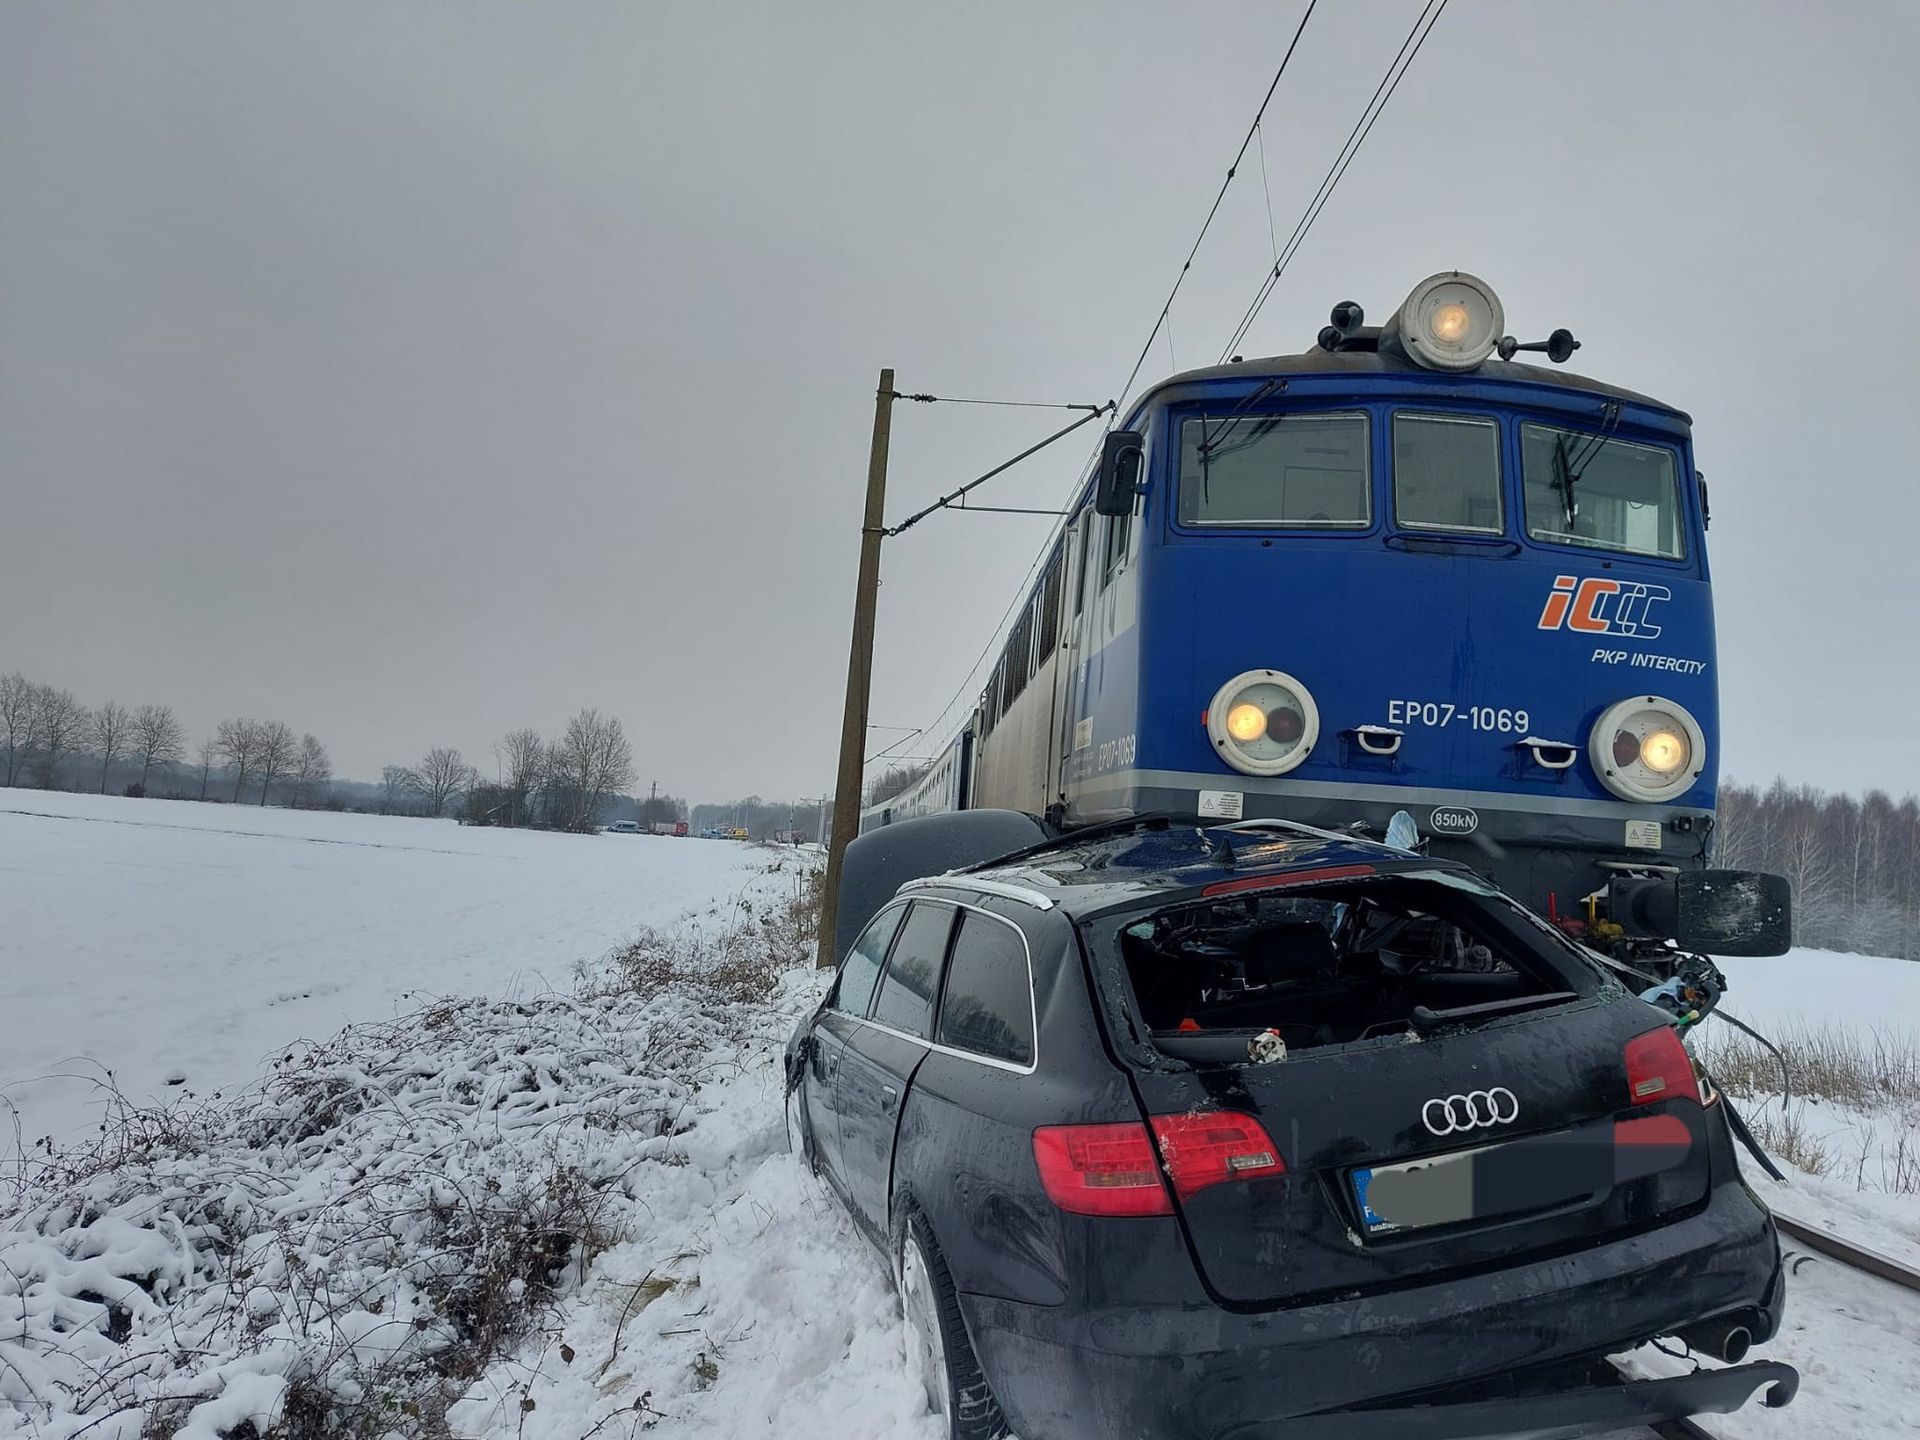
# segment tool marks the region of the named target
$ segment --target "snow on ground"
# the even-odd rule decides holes
[[[745,845],[631,835],[582,836],[458,826],[455,822],[0,789],[0,1162],[16,1148],[10,1101],[27,1145],[48,1132],[66,1139],[101,1116],[105,1068],[136,1104],[166,1096],[170,1079],[202,1096],[252,1079],[264,1057],[296,1036],[330,1034],[346,1022],[385,1018],[434,994],[510,995],[568,985],[575,961],[596,958],[633,931],[736,893],[757,856]]]
[[[637,1194],[654,1222],[643,1233],[602,1257],[574,1304],[540,1345],[489,1372],[447,1417],[456,1435],[513,1434],[526,1440],[578,1440],[598,1424],[631,1414],[656,1434],[699,1440],[813,1440],[937,1440],[941,1432],[906,1364],[899,1307],[884,1262],[829,1193],[786,1149],[779,1050],[771,1046],[700,1095],[688,1129],[674,1141],[685,1167],[650,1167]],[[819,989],[804,981],[786,993],[793,1015]],[[599,1433],[628,1434],[624,1418]]]
[[[1862,1030],[1878,1025],[1920,1034],[1920,962],[1795,947],[1784,956],[1728,958],[1718,962],[1729,983],[1723,1007],[1759,1029],[1789,1021],[1831,1022]]]
[[[180,1097],[161,1082],[178,1065],[201,1092],[267,1076],[214,1112],[140,1123],[114,1169],[0,1192],[0,1436],[133,1440],[153,1399],[172,1395],[192,1440],[251,1421],[262,1435],[323,1393],[380,1403],[379,1380],[414,1366],[452,1368],[465,1391],[446,1417],[453,1435],[578,1440],[589,1434],[933,1440],[938,1431],[904,1365],[898,1312],[883,1262],[785,1148],[777,1061],[784,1036],[821,981],[806,971],[783,979],[771,1003],[722,1002],[681,986],[641,998],[571,985],[574,961],[598,957],[637,926],[701,908],[720,916],[766,856],[717,842],[476,832],[444,823],[0,792],[0,954],[9,1002],[0,1077],[45,1073],[81,1051],[113,1062],[130,1091]],[[1830,1440],[1911,1432],[1911,1360],[1920,1350],[1920,1298],[1831,1261],[1794,1256],[1786,1330],[1760,1354],[1796,1363],[1805,1380],[1794,1406],[1703,1421],[1729,1440],[1818,1432]],[[1775,961],[1728,961],[1731,1010],[1763,1026],[1796,1018],[1920,1026],[1920,965],[1802,951]],[[1747,1171],[1769,1203],[1913,1262],[1920,1256],[1920,1201],[1794,1173],[1779,1187]],[[490,1305],[525,1297],[528,1285],[555,1302],[517,1342],[468,1374]],[[553,1228],[598,1235],[592,1263],[506,1240],[499,1222],[533,1205]],[[9,1091],[39,1125],[82,1113],[80,1089],[39,1082]],[[1672,1373],[1681,1363],[1643,1348],[1631,1362],[1646,1373]],[[427,1004],[427,993],[481,998]]]

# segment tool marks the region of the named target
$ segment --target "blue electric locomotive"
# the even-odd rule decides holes
[[[1715,814],[1717,711],[1713,617],[1706,551],[1707,491],[1694,466],[1689,416],[1646,395],[1512,360],[1518,350],[1542,350],[1561,363],[1577,345],[1565,331],[1530,347],[1506,337],[1499,298],[1474,276],[1445,272],[1421,283],[1386,325],[1371,328],[1348,302],[1306,353],[1183,372],[1142,393],[1086,478],[973,714],[920,784],[863,816],[863,829],[914,815],[971,807],[1022,810],[1070,827],[1151,811],[1210,820],[1278,818],[1381,835],[1396,810],[1410,813],[1431,851],[1467,861],[1540,912],[1584,920],[1611,878],[1704,868]]]

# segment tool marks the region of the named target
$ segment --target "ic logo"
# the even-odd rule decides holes
[[[1506,1087],[1492,1088],[1426,1100],[1421,1113],[1423,1123],[1433,1135],[1442,1136],[1514,1121],[1518,1114],[1517,1097]]]
[[[1432,811],[1429,818],[1429,826],[1435,833],[1460,836],[1472,834],[1477,828],[1478,822],[1477,812],[1467,807],[1441,807]]]
[[[1658,585],[1601,578],[1579,579],[1568,574],[1555,577],[1537,626],[1543,630],[1566,629],[1582,633],[1641,639],[1658,639],[1663,629],[1648,618],[1652,607],[1672,598],[1670,588]]]

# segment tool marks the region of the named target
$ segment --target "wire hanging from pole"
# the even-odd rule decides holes
[[[972,490],[1016,464],[1082,426],[1114,409],[1114,402],[1109,401],[1104,406],[1089,407],[1089,412],[1060,430],[1024,450],[1013,457],[913,514],[895,526],[883,528],[882,533],[889,538],[897,536],[937,511],[955,506]]]
[[[1437,23],[1450,0],[1428,0],[1335,159],[1282,250],[1216,362],[1224,364],[1245,337],[1341,179]]]
[[[890,392],[892,399],[922,403],[941,403],[1019,408],[1035,408],[1058,409],[1073,411],[1101,411],[1107,407],[1085,404],[1019,401],[943,396],[926,393],[906,393],[897,391]]]
[[[1123,405],[1133,383],[1162,326],[1166,323],[1173,303],[1206,236],[1260,122],[1283,76],[1317,4],[1317,0],[1310,1],[1248,131],[1241,144],[1167,298],[1120,392],[1120,401]]]

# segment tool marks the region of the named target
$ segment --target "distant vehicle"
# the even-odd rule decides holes
[[[743,827],[736,827],[726,829],[725,838],[738,841],[745,841],[750,838],[748,830]]]
[[[688,832],[687,822],[681,821],[656,821],[649,824],[648,833],[657,836],[686,836]]]
[[[894,1265],[918,1370],[946,1440],[1064,1440],[1587,1433],[1739,1408],[1757,1389],[1784,1405],[1798,1376],[1779,1361],[1740,1363],[1780,1328],[1784,1277],[1773,1219],[1739,1172],[1726,1102],[1686,1052],[1671,1015],[1637,997],[1609,966],[1456,862],[1273,820],[1205,830],[1146,819],[1047,840],[966,870],[967,825],[1038,823],[1002,810],[890,826],[872,863],[920,871],[867,917],[826,998],[797,1028],[787,1050],[788,1139]],[[1727,1368],[1623,1384],[1602,1357],[1672,1334]],[[1745,874],[1712,870],[1670,877],[1685,916],[1701,890],[1752,890],[1753,954],[1783,950],[1788,923]]]
[[[641,833],[641,828],[637,821],[623,820],[610,823],[603,828],[607,833],[630,834]]]

